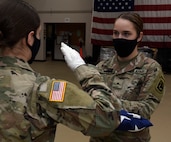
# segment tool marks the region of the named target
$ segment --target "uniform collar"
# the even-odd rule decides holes
[[[111,72],[115,73],[120,74],[133,70],[136,68],[140,68],[144,65],[145,61],[147,58],[144,54],[140,52],[141,53],[138,53],[137,57],[136,57],[129,62],[122,68],[121,68],[116,55],[112,56],[114,57],[110,59],[105,61],[102,66],[103,72]]]
[[[28,70],[33,71],[29,64],[23,60],[15,57],[3,56],[4,57],[0,57],[0,67],[9,67],[7,66],[12,67],[18,67]]]

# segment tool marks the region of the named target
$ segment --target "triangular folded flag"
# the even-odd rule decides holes
[[[142,130],[148,127],[153,126],[153,125],[149,120],[144,118],[139,115],[134,113],[130,113],[124,110],[121,110],[120,113],[120,120],[121,122],[117,129],[118,130],[124,131],[137,132]]]

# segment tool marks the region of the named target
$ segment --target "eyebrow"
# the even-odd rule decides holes
[[[126,31],[121,31],[124,32],[131,33],[131,31],[130,31],[124,30]],[[113,31],[117,31],[118,33],[118,30],[114,29],[113,30]]]
[[[122,31],[124,32],[131,33],[131,31]]]

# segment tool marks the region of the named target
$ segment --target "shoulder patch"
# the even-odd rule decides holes
[[[164,79],[161,77],[156,85],[156,88],[155,88],[158,93],[162,94],[164,89]]]
[[[51,90],[49,98],[49,101],[59,102],[63,102],[64,100],[66,86],[66,82],[64,81],[56,81],[56,80],[52,82]]]

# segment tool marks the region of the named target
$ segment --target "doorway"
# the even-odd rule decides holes
[[[82,57],[85,53],[85,38],[86,24],[84,23],[46,23],[46,32],[45,30],[46,36],[46,59],[59,60],[63,60],[63,56],[60,50],[60,46],[61,42],[64,42],[73,48],[75,48],[79,53],[82,49]]]
[[[46,28],[46,59],[53,59],[54,57],[53,56],[55,44],[54,45],[56,37],[55,28],[55,24],[53,23],[47,23],[45,24],[46,26],[45,30]]]

